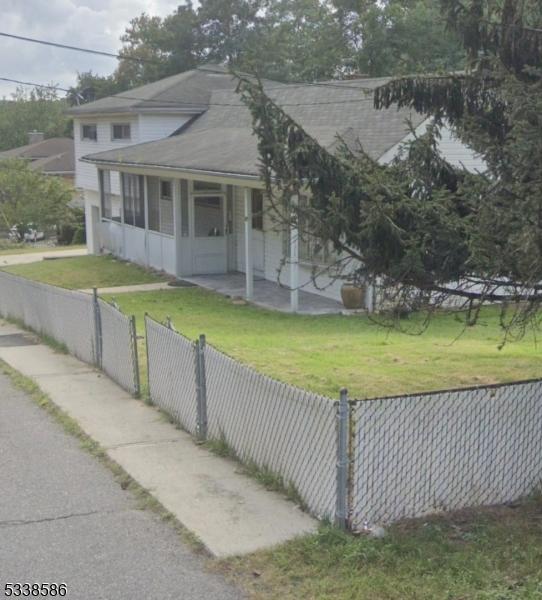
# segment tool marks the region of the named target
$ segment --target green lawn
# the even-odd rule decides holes
[[[251,596],[260,600],[529,600],[542,599],[542,500],[538,498],[515,508],[503,507],[461,512],[441,517],[395,525],[383,539],[372,539],[343,534],[333,528],[324,526],[318,534],[299,539],[272,550],[238,558],[221,561],[219,568],[247,589]]]
[[[250,306],[233,304],[231,300],[214,293],[197,288],[179,288],[170,290],[117,295],[116,300],[125,312],[136,315],[139,334],[143,334],[143,316],[146,311],[159,321],[170,315],[177,330],[194,339],[201,333],[205,333],[208,342],[229,354],[271,376],[335,398],[341,386],[347,386],[352,397],[369,397],[485,383],[503,382],[542,376],[542,355],[531,334],[519,342],[507,344],[502,350],[497,349],[502,337],[496,311],[486,309],[478,326],[464,330],[464,326],[452,315],[436,316],[426,333],[416,336],[385,330],[361,316],[302,316],[273,312]],[[144,364],[145,352],[142,340],[140,359]]]
[[[26,254],[44,252],[67,251],[71,250],[82,249],[86,247],[85,245],[52,246],[44,246],[29,244],[24,244],[4,243],[0,242],[0,256],[11,255]]]
[[[63,258],[56,260],[50,260],[33,263],[9,266],[3,269],[7,271],[31,279],[71,289],[85,289],[95,287],[106,287],[159,282],[165,280],[158,275],[131,263],[117,259],[111,256],[82,256],[74,258]]]

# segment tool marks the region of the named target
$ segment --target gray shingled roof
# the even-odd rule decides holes
[[[256,138],[253,134],[250,113],[236,93],[229,91],[215,91],[212,95],[208,110],[179,134],[165,139],[90,155],[85,159],[95,162],[166,167],[182,170],[197,170],[257,177],[259,173],[259,162]],[[385,80],[359,80],[329,85],[276,85],[267,87],[267,93],[295,120],[324,147],[334,151],[337,147],[338,136],[354,149],[360,146],[376,160],[408,134],[407,119],[411,119],[415,127],[424,120],[424,116],[404,109],[374,110],[371,89]],[[369,89],[365,93],[360,87]]]
[[[0,153],[0,160],[17,158],[30,161],[30,168],[52,174],[57,173],[75,173],[74,141],[70,138],[50,138],[42,141],[1,152]]]
[[[47,174],[75,174],[75,156],[73,150],[72,151],[38,159],[31,162],[29,165],[31,169],[41,171]]]
[[[136,112],[143,110],[161,110],[165,109],[180,110],[197,114],[205,110],[208,104],[213,90],[222,89],[234,89],[237,81],[222,67],[215,65],[210,65],[207,67],[203,66],[176,75],[80,106],[69,109],[67,113],[76,116],[117,113]]]

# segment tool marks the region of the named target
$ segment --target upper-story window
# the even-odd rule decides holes
[[[130,124],[121,123],[119,124],[112,124],[112,140],[129,140],[131,137],[131,128]]]
[[[97,141],[97,124],[81,124],[81,139],[84,140]]]

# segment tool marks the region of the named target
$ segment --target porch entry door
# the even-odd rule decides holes
[[[228,256],[226,230],[226,204],[224,194],[192,195],[193,209],[193,255],[193,274],[222,274],[227,272]]]
[[[254,274],[263,278],[264,274],[264,235],[263,231],[254,229],[252,231],[252,240],[253,264]]]
[[[251,203],[252,223],[252,257],[254,273],[257,276],[263,277],[265,268],[264,265],[264,239],[263,222],[264,200],[263,191],[254,189],[252,191]]]

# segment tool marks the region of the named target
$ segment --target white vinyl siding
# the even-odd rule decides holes
[[[470,148],[464,144],[454,136],[449,128],[445,126],[441,128],[441,138],[438,142],[438,148],[443,157],[454,166],[458,167],[463,166],[470,172],[484,172],[487,168],[483,159]],[[396,157],[402,145],[414,138],[410,133],[400,142],[392,147],[379,158],[378,162],[381,164],[388,164]],[[426,130],[429,120],[425,120],[416,130],[417,135],[423,134]]]
[[[169,136],[185,123],[189,120],[190,116],[186,115],[164,115],[142,114],[139,117],[138,127],[139,129],[139,142],[146,142],[165,138]]]
[[[167,137],[189,120],[190,115],[178,115],[141,114],[137,116],[115,116],[95,118],[91,117],[85,118],[77,116],[74,120],[74,133],[76,168],[76,187],[99,192],[97,169],[95,165],[81,162],[79,159],[83,156],[134,144],[161,139]],[[118,140],[112,140],[112,124],[130,124],[130,139]],[[81,140],[81,128],[83,124],[97,125],[97,141]],[[117,173],[112,172],[111,179],[112,194],[120,195],[120,181]]]
[[[83,156],[121,147],[124,142],[117,141],[113,142],[111,139],[111,124],[114,119],[79,119],[75,118],[74,123],[75,132],[79,129],[82,124],[93,123],[97,124],[97,141],[85,140],[80,139],[79,135],[74,135],[74,141],[76,165],[76,187],[99,192],[98,172],[96,165],[82,162],[79,159]],[[120,180],[117,172],[111,171],[111,193],[115,195],[120,195]],[[130,144],[136,143],[137,139],[137,118],[131,120],[123,119],[124,122],[130,122],[132,138]]]

